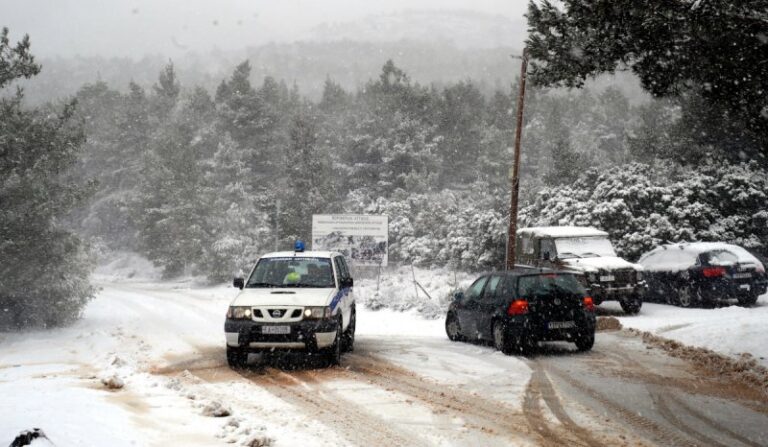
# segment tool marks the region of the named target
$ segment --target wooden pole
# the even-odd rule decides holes
[[[514,269],[515,263],[516,239],[516,231],[518,212],[519,182],[519,171],[523,117],[524,100],[528,57],[528,53],[527,48],[523,50],[519,91],[517,106],[517,115],[516,132],[514,144],[514,160],[510,176],[511,186],[510,211],[508,232],[506,262],[505,268],[508,270]]]

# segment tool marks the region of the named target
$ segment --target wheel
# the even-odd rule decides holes
[[[681,307],[687,308],[692,307],[697,300],[697,296],[690,286],[684,286],[679,288],[677,292],[677,304]]]
[[[336,336],[333,344],[328,350],[327,354],[328,366],[333,366],[340,365],[341,360],[342,344],[342,337],[343,337],[341,320],[339,320],[337,327]]]
[[[445,328],[448,338],[452,341],[460,341],[464,339],[461,333],[461,329],[457,318],[454,313],[449,313],[446,318]]]
[[[637,314],[642,306],[642,301],[640,297],[636,295],[633,295],[626,299],[620,300],[620,304],[622,308],[626,314]]]
[[[751,294],[739,296],[738,299],[738,303],[740,306],[749,307],[753,305],[757,302],[758,296],[758,295],[754,293],[749,293]]]
[[[248,352],[240,348],[235,348],[228,346],[226,348],[227,362],[230,368],[237,369],[244,368],[247,364]]]
[[[590,350],[593,346],[595,341],[595,333],[583,333],[578,335],[575,340],[575,344],[578,350],[582,352]]]
[[[506,330],[506,326],[500,321],[495,321],[492,329],[493,335],[494,345],[497,350],[507,355],[514,353],[514,346],[510,341]]]
[[[342,336],[342,352],[352,352],[354,349],[355,334],[356,318],[356,313],[355,308],[352,308],[351,314],[350,321],[347,328],[344,332]]]

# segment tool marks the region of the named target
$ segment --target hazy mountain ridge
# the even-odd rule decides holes
[[[390,42],[404,39],[429,42],[448,41],[461,48],[521,47],[527,35],[527,25],[523,19],[513,20],[503,15],[464,10],[412,10],[391,14],[374,15],[352,22],[325,23],[312,29],[309,35],[309,40],[320,41],[355,40],[373,42]]]

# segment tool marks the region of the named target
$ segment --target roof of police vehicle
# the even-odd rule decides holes
[[[549,227],[531,227],[519,229],[516,233],[521,234],[530,234],[534,236],[543,237],[561,238],[564,237],[604,237],[609,236],[607,232],[590,227],[568,226],[551,226]]]
[[[341,254],[337,252],[327,251],[304,251],[300,252],[290,251],[283,251],[281,252],[274,252],[265,254],[260,257],[263,258],[285,258],[289,257],[304,258],[330,258],[337,255]]]

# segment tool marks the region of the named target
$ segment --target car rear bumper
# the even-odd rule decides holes
[[[712,302],[730,298],[734,298],[747,295],[761,295],[766,293],[767,283],[763,281],[756,281],[740,283],[729,281],[713,281],[699,284],[698,290],[700,295],[703,300]]]
[[[239,347],[254,352],[265,350],[305,350],[311,352],[332,346],[335,340],[339,323],[337,319],[309,320],[283,324],[268,324],[246,320],[229,320],[225,320],[225,333],[227,345],[231,347]],[[288,326],[291,330],[286,334],[264,334],[262,328],[266,326]]]
[[[594,334],[596,327],[596,318],[594,314],[586,312],[573,319],[574,326],[567,328],[549,329],[549,321],[542,321],[532,318],[528,315],[508,317],[506,322],[506,326],[509,336],[517,338],[532,338],[538,341],[572,341],[576,338],[585,334]]]

